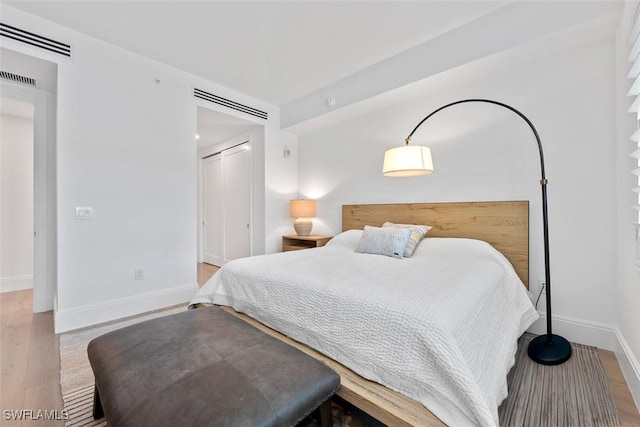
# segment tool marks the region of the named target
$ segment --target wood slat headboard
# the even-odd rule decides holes
[[[529,284],[529,201],[500,201],[494,202],[419,203],[409,204],[382,204],[342,205],[342,230],[363,229],[365,225],[380,226],[386,221],[397,223],[424,224],[433,227],[429,232],[427,237],[454,237],[471,238],[486,241],[506,256],[527,288]]]

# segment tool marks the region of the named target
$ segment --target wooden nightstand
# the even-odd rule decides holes
[[[282,252],[290,251],[306,249],[324,246],[333,236],[310,235],[308,236],[290,235],[282,236]]]

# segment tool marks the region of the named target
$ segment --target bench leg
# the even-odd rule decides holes
[[[320,407],[320,423],[321,427],[332,427],[333,425],[332,415],[331,408],[331,399],[327,399]]]
[[[93,410],[93,416],[94,420],[97,420],[104,417],[104,413],[98,390],[96,386],[94,384],[94,389]]]

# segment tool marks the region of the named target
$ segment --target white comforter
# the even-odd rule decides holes
[[[228,305],[297,340],[337,360],[362,376],[400,392],[422,403],[445,423],[454,426],[498,426],[498,405],[507,395],[506,376],[514,361],[518,338],[538,316],[522,283],[505,257],[485,242],[467,239],[426,238],[419,245],[412,258],[397,259],[383,256],[355,253],[361,231],[351,230],[336,237],[322,248],[239,259],[224,265],[190,302]]]

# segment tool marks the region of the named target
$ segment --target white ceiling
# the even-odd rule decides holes
[[[396,92],[411,96],[419,82],[483,57],[537,41],[545,53],[592,38],[611,37],[619,19],[620,1],[572,0],[539,1],[535,0],[426,0],[286,1],[148,0],[36,1],[0,0],[6,4],[170,65],[282,107],[281,117],[288,131],[299,133],[358,112],[389,100],[388,95]],[[203,109],[198,114],[199,147],[213,145],[250,129],[255,124]],[[36,64],[10,57],[2,48],[3,70],[20,74],[36,72]],[[47,72],[55,86],[56,64],[44,64]],[[338,101],[335,109],[326,107],[327,96],[335,96]],[[40,77],[39,86],[48,81]]]
[[[306,95],[356,72],[490,13],[513,1],[331,1],[84,1],[51,1],[4,1],[9,5],[192,73],[276,105],[282,105]]]

